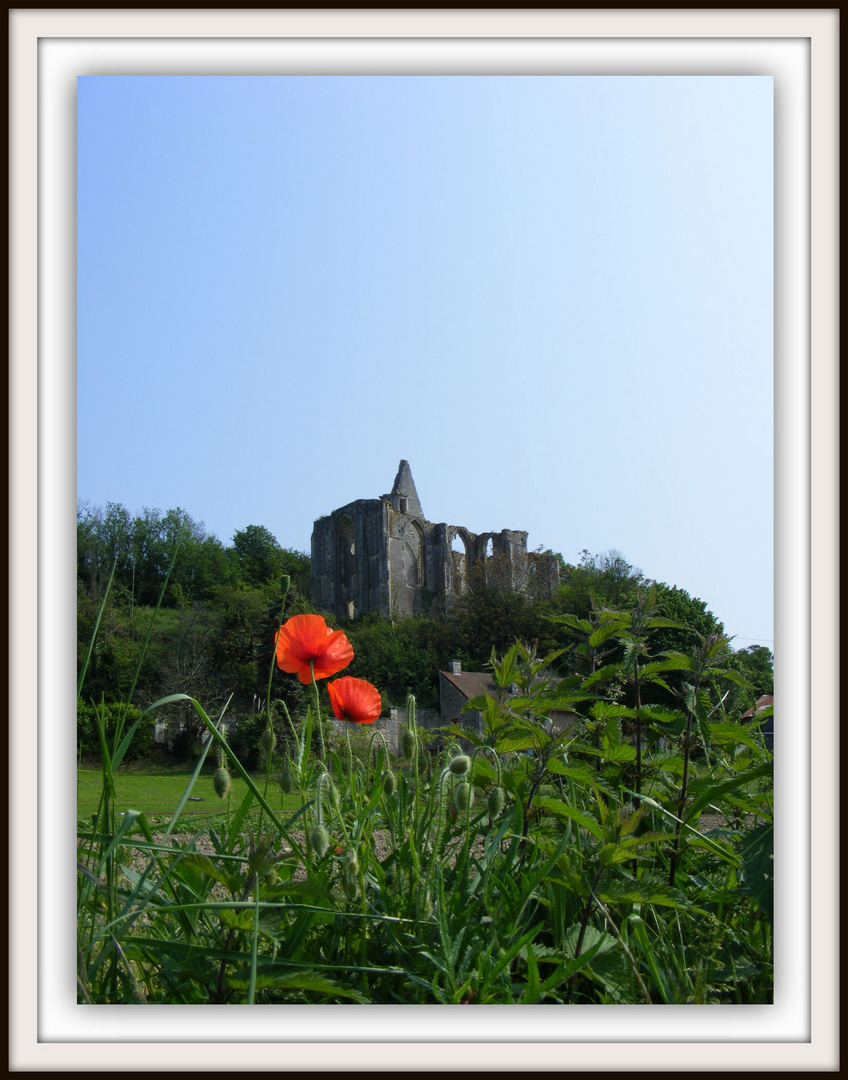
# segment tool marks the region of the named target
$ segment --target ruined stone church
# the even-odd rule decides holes
[[[475,535],[464,527],[430,522],[425,518],[408,462],[402,459],[391,492],[376,499],[357,499],[314,522],[311,545],[311,591],[313,604],[340,617],[355,617],[372,611],[392,619],[418,614],[427,602],[440,597],[448,608],[453,599],[467,592],[470,570],[476,565],[496,556],[501,580],[506,572],[511,589],[524,592],[531,586],[547,593],[554,587],[558,567],[554,556],[527,553],[527,532],[510,530]]]

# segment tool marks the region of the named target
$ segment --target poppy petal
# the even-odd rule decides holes
[[[325,678],[340,671],[353,660],[353,650],[344,632],[331,630],[320,615],[306,614],[291,617],[279,630],[276,637],[276,656],[278,666],[289,674],[296,674],[304,685],[311,681],[314,669],[315,678]]]
[[[328,684],[327,689],[334,715],[339,719],[360,723],[373,723],[381,715],[382,705],[380,694],[376,687],[365,680],[349,677],[344,677]]]

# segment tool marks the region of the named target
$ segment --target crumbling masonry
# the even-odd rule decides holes
[[[485,575],[487,560],[495,558],[501,581],[506,573],[509,587],[519,592],[533,588],[547,595],[557,582],[556,557],[527,552],[527,532],[510,530],[475,535],[461,526],[429,523],[424,517],[408,462],[402,459],[391,493],[376,499],[359,499],[314,522],[311,547],[311,589],[313,604],[340,617],[355,617],[372,611],[392,619],[418,614],[427,603],[440,598],[448,609],[453,600],[467,591],[471,569],[481,564]]]

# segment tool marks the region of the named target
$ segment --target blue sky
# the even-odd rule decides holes
[[[617,549],[649,576],[681,587],[705,601],[741,647],[757,642],[773,647],[773,86],[771,77],[701,76],[285,76],[259,77],[93,76],[78,79],[78,498],[95,506],[118,501],[129,509],[181,507],[225,543],[248,524],[264,524],[284,546],[308,551],[313,519],[355,499],[389,492],[400,458],[409,460],[426,517],[479,531],[526,529],[531,549],[543,544],[575,563],[581,550]]]

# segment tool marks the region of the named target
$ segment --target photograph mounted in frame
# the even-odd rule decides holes
[[[600,61],[607,66],[601,76],[582,71],[600,62],[591,45],[582,50],[554,35],[536,57],[528,42],[526,54],[516,56],[504,38],[475,58],[474,51],[446,64],[444,57],[428,57],[425,43],[393,53],[389,42],[362,58],[356,55],[360,41],[333,57],[332,72],[326,57],[302,57],[302,42],[267,37],[248,61],[236,52],[245,42],[211,42],[210,56],[203,56],[203,45],[180,56],[169,56],[165,43],[137,43],[142,53],[132,56],[132,48],[105,69],[102,61],[115,43],[88,43],[89,56],[62,56],[62,41],[48,41],[42,55],[48,73],[56,50],[56,67],[75,71],[77,203],[49,186],[68,150],[67,130],[41,159],[46,173],[45,197],[39,211],[49,221],[61,221],[70,204],[74,213],[63,237],[47,233],[40,272],[46,276],[41,292],[42,314],[51,302],[59,303],[55,322],[43,338],[39,361],[43,371],[65,372],[50,382],[39,421],[52,420],[52,408],[60,421],[50,425],[54,446],[44,444],[41,528],[49,527],[51,536],[70,536],[68,505],[75,492],[81,499],[84,480],[103,504],[115,504],[110,494],[120,479],[130,494],[116,494],[115,499],[128,498],[134,511],[125,517],[131,534],[146,522],[143,515],[133,513],[158,499],[170,499],[169,483],[184,478],[186,494],[176,493],[170,503],[189,509],[180,523],[192,534],[191,512],[201,514],[208,524],[216,513],[213,503],[203,502],[198,512],[190,502],[191,491],[205,501],[208,482],[192,478],[190,452],[165,467],[157,456],[170,446],[180,419],[168,411],[174,407],[163,391],[152,396],[169,376],[179,386],[180,378],[194,387],[194,395],[215,418],[217,406],[211,389],[227,394],[228,416],[234,403],[232,378],[246,385],[246,400],[259,409],[262,397],[249,389],[256,370],[268,375],[269,398],[276,398],[277,414],[285,417],[291,431],[301,423],[305,431],[295,438],[286,463],[296,476],[307,462],[302,456],[308,435],[328,444],[328,455],[345,448],[348,459],[342,469],[316,465],[314,476],[325,475],[331,479],[316,495],[306,487],[291,489],[291,504],[283,514],[296,517],[306,511],[304,539],[289,539],[277,524],[264,539],[271,556],[306,548],[312,531],[311,561],[314,565],[316,527],[324,517],[379,492],[365,480],[375,474],[374,484],[385,483],[377,467],[387,455],[394,455],[393,472],[402,454],[408,454],[416,470],[417,487],[403,458],[391,494],[374,500],[387,508],[385,542],[389,553],[384,567],[374,550],[367,562],[356,561],[369,540],[369,526],[352,512],[345,519],[361,531],[349,538],[345,565],[344,527],[334,533],[327,569],[332,587],[322,608],[332,625],[325,626],[335,647],[340,639],[332,636],[341,632],[361,667],[345,665],[327,673],[328,697],[321,697],[320,662],[324,638],[316,644],[315,624],[290,620],[324,618],[312,612],[304,589],[302,611],[286,610],[276,650],[269,650],[274,681],[256,715],[268,721],[266,738],[259,722],[256,738],[263,761],[273,763],[274,802],[262,773],[243,763],[250,746],[238,753],[210,706],[222,687],[212,686],[207,701],[172,683],[146,687],[144,701],[128,702],[142,714],[158,698],[186,692],[201,723],[191,773],[196,784],[215,781],[212,772],[204,774],[199,757],[215,760],[218,770],[228,774],[229,784],[214,824],[202,826],[226,848],[206,851],[182,834],[177,849],[171,847],[172,815],[154,836],[152,813],[135,804],[120,805],[117,795],[112,799],[113,818],[100,802],[94,812],[102,816],[86,836],[89,856],[101,845],[94,864],[83,862],[82,880],[91,883],[87,947],[96,951],[103,924],[97,923],[95,898],[103,895],[98,871],[103,871],[109,902],[115,911],[131,902],[163,932],[157,937],[141,919],[120,914],[126,924],[112,958],[89,951],[80,981],[80,999],[71,1007],[77,1031],[88,1028],[91,1042],[147,1041],[152,1046],[157,1039],[206,1039],[205,1022],[194,1009],[189,1020],[166,996],[180,985],[178,993],[210,996],[176,998],[186,1004],[217,1000],[227,1006],[243,999],[269,1006],[246,1016],[245,1010],[226,1010],[225,1028],[220,1010],[215,1010],[217,1038],[251,1046],[255,1041],[302,1041],[311,1029],[316,1040],[327,1009],[332,1008],[336,1039],[362,1038],[361,1013],[340,1013],[341,1000],[372,1003],[373,1039],[379,1045],[380,1016],[389,1006],[395,1036],[412,1042],[458,1038],[491,1042],[498,1053],[497,1039],[505,1038],[498,1010],[457,1011],[453,1005],[472,1003],[479,992],[483,1002],[510,1006],[510,1016],[515,1016],[514,1041],[527,1044],[596,1039],[605,1044],[610,1023],[617,1026],[619,1043],[640,1036],[658,1042],[750,1038],[763,1004],[772,1016],[781,1008],[779,982],[773,999],[750,998],[744,1010],[723,1000],[719,991],[710,1006],[697,999],[701,990],[685,987],[692,970],[683,951],[660,956],[648,931],[659,923],[644,919],[633,905],[650,905],[652,919],[687,908],[681,884],[709,866],[726,864],[728,879],[742,886],[737,897],[762,935],[767,924],[765,895],[748,889],[742,863],[744,838],[764,826],[770,807],[762,787],[771,748],[750,735],[764,725],[755,713],[746,738],[729,743],[734,718],[724,716],[719,723],[713,711],[725,690],[708,700],[706,686],[674,680],[699,662],[686,651],[692,640],[659,642],[664,648],[652,649],[648,632],[680,633],[680,627],[662,624],[682,621],[669,618],[669,598],[665,610],[645,611],[663,585],[677,601],[691,600],[684,569],[665,571],[654,562],[641,571],[611,550],[597,556],[587,549],[579,561],[558,546],[549,548],[548,556],[559,556],[555,586],[546,586],[549,597],[534,594],[518,577],[533,565],[532,554],[547,554],[513,547],[508,529],[491,535],[492,550],[488,550],[486,530],[495,524],[481,516],[503,506],[507,524],[526,526],[535,541],[541,529],[560,530],[567,542],[569,534],[556,516],[540,517],[533,487],[525,494],[528,515],[514,522],[513,513],[525,505],[514,492],[521,490],[512,473],[516,451],[497,424],[500,411],[509,409],[507,429],[529,441],[533,461],[542,461],[541,442],[534,452],[532,426],[522,436],[522,410],[516,410],[497,384],[497,394],[486,387],[483,369],[475,368],[474,348],[485,346],[489,373],[501,368],[509,372],[508,386],[533,383],[533,362],[523,372],[512,370],[526,336],[528,312],[536,312],[536,342],[528,340],[528,356],[533,354],[539,384],[548,387],[547,397],[562,393],[562,408],[571,400],[565,396],[569,382],[577,400],[588,400],[590,383],[581,384],[574,356],[587,351],[587,381],[594,372],[601,387],[594,387],[600,416],[584,409],[586,428],[578,410],[565,425],[560,453],[549,453],[548,476],[553,487],[564,492],[567,475],[562,470],[562,461],[579,462],[581,440],[566,450],[569,429],[586,437],[602,421],[604,401],[614,413],[626,414],[624,403],[616,410],[616,377],[635,392],[642,380],[627,381],[627,372],[617,367],[620,335],[650,319],[650,283],[632,272],[626,281],[615,280],[624,265],[634,272],[649,266],[658,275],[664,270],[662,252],[655,245],[664,237],[670,252],[679,256],[673,242],[691,239],[688,251],[708,252],[708,241],[686,233],[693,225],[685,206],[675,206],[674,230],[664,224],[673,183],[655,208],[646,193],[656,196],[656,161],[658,156],[670,173],[683,162],[697,171],[696,138],[689,144],[682,121],[674,128],[672,106],[680,102],[656,103],[654,140],[662,140],[670,131],[678,131],[675,148],[661,155],[662,141],[651,142],[640,124],[645,122],[636,91],[649,94],[659,80],[650,68],[666,73],[659,81],[677,80],[678,97],[689,93],[689,106],[716,115],[715,103],[697,101],[695,88],[714,81],[710,93],[741,81],[731,52],[731,62],[718,48],[712,61],[717,71],[692,47],[659,42],[654,53],[643,59],[624,51]],[[484,642],[473,640],[454,671],[454,659],[436,659],[436,674],[459,676],[488,669],[495,686],[510,691],[510,707],[499,701],[497,690],[479,702],[480,721],[475,732],[458,716],[439,716],[441,751],[428,752],[425,726],[412,716],[405,691],[412,685],[416,700],[427,700],[427,675],[408,685],[392,685],[390,671],[372,656],[369,661],[367,636],[362,634],[369,592],[351,588],[352,611],[332,611],[333,589],[340,595],[373,572],[375,595],[379,596],[382,579],[391,604],[391,595],[408,599],[410,610],[393,613],[390,606],[385,624],[411,639],[407,627],[436,613],[420,610],[425,604],[443,604],[438,640],[446,640],[447,628],[474,616],[473,605],[493,592],[500,595],[520,596],[523,606],[544,605],[582,579],[597,591],[607,585],[625,590],[614,599],[607,595],[584,612],[575,606],[543,609],[563,636],[534,656],[517,633],[514,656],[509,639],[493,637],[493,623],[486,624],[487,655],[476,657]],[[775,338],[776,425],[784,448],[803,444],[803,419],[796,414],[803,401],[788,401],[786,392],[798,378],[782,320],[788,317],[790,331],[804,323],[798,299],[791,291],[793,274],[785,274],[780,257],[803,251],[803,228],[790,215],[788,227],[782,218],[787,190],[793,198],[803,197],[785,173],[787,147],[798,151],[804,123],[782,129],[786,114],[782,93],[766,94],[780,137],[775,144],[774,170],[778,178],[774,207],[777,219],[774,283],[778,299]],[[782,638],[787,644],[804,631],[800,622],[789,634],[781,624],[780,611],[798,614],[805,602],[796,564],[805,554],[781,538],[781,514],[788,504],[799,504],[809,480],[778,455],[775,468],[779,494],[776,533],[779,542],[776,574],[781,590],[776,633],[751,640],[756,645]],[[194,577],[195,596],[176,573],[168,593],[154,577],[135,583],[137,550],[130,548],[129,581],[121,584],[133,616],[144,607],[175,622],[211,602]],[[335,430],[347,414],[366,418],[379,398],[378,382],[389,378],[400,380],[400,394],[409,404],[388,404],[399,413],[400,435],[369,440],[367,421],[362,426],[363,443],[379,442],[356,451],[357,439]],[[403,738],[372,740],[365,753],[360,742],[366,709],[359,686],[356,696],[341,700],[342,689],[354,693],[346,678],[376,686],[382,713],[391,721],[391,708],[406,710],[398,735],[413,733],[413,753],[403,754]],[[472,409],[457,418],[454,409],[437,418],[425,407],[445,391],[426,384],[426,374],[438,376],[440,348],[443,353],[447,321],[452,345],[463,351],[446,364],[444,374],[462,384],[463,377],[471,381],[459,401],[486,403],[492,415],[480,417]],[[162,928],[172,915],[182,922],[196,902],[187,893],[202,894],[203,926],[214,926],[212,938],[192,942],[192,949],[217,950],[214,978],[180,959],[176,924]],[[243,578],[235,583],[262,592],[263,580],[248,581],[247,539],[256,539],[260,519],[249,508],[233,521],[213,526],[228,542],[218,544],[227,563]],[[618,666],[616,695],[590,669],[582,670],[585,654],[578,660],[580,621],[601,620],[593,633],[620,650],[606,667]],[[725,788],[735,763],[750,755],[747,766],[758,774],[743,772],[744,790],[728,789],[735,800],[732,812],[720,805],[721,818],[703,831],[697,827],[706,807],[720,796],[710,785],[711,771],[727,760],[728,773],[712,786]],[[99,1008],[86,1020],[85,997],[94,1005],[127,999],[124,993],[169,1007],[156,1011],[164,1027],[155,1035],[145,1034],[145,1010],[123,1011],[105,1027]],[[292,403],[292,377],[299,373],[281,357],[311,355],[324,374],[319,404],[303,392],[299,409]],[[40,1030],[46,1034],[45,1047],[61,1043],[68,1035],[67,1020],[56,1020],[58,997],[68,979],[48,983],[42,978]],[[252,142],[243,118],[262,124],[262,102],[249,96],[257,91],[293,96],[276,101],[273,112],[289,123],[278,131],[278,139]],[[438,436],[452,438],[455,453],[461,435],[467,446],[460,488],[464,504],[454,513],[448,463],[432,451]],[[261,184],[262,168],[281,168],[280,176],[289,177],[289,208],[276,208],[273,216],[262,219]],[[314,908],[303,944],[313,943],[316,951],[301,961],[289,955],[288,965],[278,962],[281,943],[290,942],[291,928],[282,924]],[[127,429],[147,418],[148,456],[133,468],[117,433],[111,432],[115,413]],[[45,138],[49,140],[67,125],[67,88],[46,80]],[[714,620],[699,633],[710,648],[726,635],[741,638],[746,627],[730,609],[700,612]],[[41,668],[39,694],[40,723],[49,725],[45,703],[62,702],[65,690],[57,673],[66,669],[76,686],[76,659],[63,670],[59,663],[48,679]],[[544,871],[539,882],[520,898],[515,911],[495,928],[493,912],[510,906],[502,891],[507,879]],[[462,524],[461,550],[444,534],[444,560],[437,561],[439,536],[419,504]],[[483,581],[474,589],[433,588],[439,583],[432,570],[440,566],[461,580],[460,565],[464,557],[466,574],[480,570]],[[48,885],[62,861],[49,858],[59,840],[67,841],[61,830],[39,832],[43,850],[40,880]],[[335,960],[319,970],[319,956],[327,957],[326,910],[356,926],[358,931],[337,933]],[[582,249],[583,279],[578,281],[554,242],[568,237],[578,255],[581,229],[596,246]],[[204,432],[202,423],[191,444],[198,455],[208,457],[210,442],[227,449],[232,433],[223,424]],[[746,56],[742,65],[746,87],[766,82],[782,86],[778,61],[773,61],[776,75]],[[248,315],[252,357],[242,360],[227,319]],[[261,459],[255,471],[267,504],[281,501],[269,479],[286,481],[285,469],[267,469]],[[682,360],[664,369],[659,355],[654,370],[644,361],[645,381],[663,384],[671,374],[684,381],[688,375]],[[571,138],[558,148],[552,133],[555,114],[585,120],[585,132],[570,131]],[[49,776],[61,776],[64,766],[45,758],[38,763],[41,791],[68,789],[67,771],[55,788]],[[176,882],[179,898],[171,902],[174,912],[160,906],[156,890],[144,887],[155,871],[163,881]],[[803,713],[804,673],[781,673],[781,696],[800,704]],[[797,932],[782,941],[775,931],[774,948],[783,947],[783,965],[804,964]],[[206,130],[211,146],[224,140],[227,122],[238,142],[217,161],[204,156],[203,135]],[[687,281],[666,280],[677,318],[682,319],[687,297],[693,308],[695,293],[686,294]],[[275,714],[291,716],[294,729],[285,756],[274,761],[277,742],[284,734],[275,730]],[[305,811],[280,802],[280,777],[288,766]],[[608,1007],[588,1012],[581,1009],[579,1027],[564,1009],[543,1010],[526,1007],[547,1001],[555,1006],[578,1003]],[[106,713],[92,715],[92,731],[102,724],[110,757],[115,758],[123,745],[120,734],[109,733]],[[287,145],[284,164],[261,162],[251,171],[242,165],[268,152],[268,142]],[[113,445],[120,478],[94,472],[93,461],[104,456],[103,446]],[[724,162],[723,176],[728,184],[726,220],[713,214],[713,229],[733,224],[734,195],[740,195],[727,178],[730,165]],[[59,280],[69,267],[76,270],[77,311],[60,302],[66,284]],[[409,356],[402,361],[392,355],[401,324],[419,326],[417,336],[403,347]],[[290,653],[282,646],[286,637],[301,660],[316,648],[309,680],[291,666]],[[79,473],[56,452],[64,431],[76,442]],[[437,146],[451,118],[453,143],[428,156],[429,173],[423,167],[421,143]],[[574,175],[575,163],[592,162],[591,178],[599,184],[594,192],[573,186],[582,178]],[[796,763],[805,761],[803,732],[781,734]],[[251,822],[244,844],[224,832],[243,809],[241,825]],[[77,525],[88,523],[98,542],[97,526],[106,523],[96,505],[87,518],[76,513]],[[501,571],[511,580],[498,594],[495,541],[504,546]],[[442,1003],[448,1006],[433,1017],[433,1010],[398,1010],[392,1004]],[[755,983],[762,990],[762,971],[743,980],[733,973],[730,984],[736,992]],[[617,309],[593,322],[585,316],[593,302],[603,316],[603,303],[611,295]],[[597,491],[621,481],[614,469],[590,480]],[[241,197],[223,198],[221,178],[246,185]],[[758,241],[742,239],[742,224],[731,230],[739,249],[750,254]],[[377,769],[395,775],[374,804]],[[738,92],[725,101],[721,108],[741,124]],[[668,400],[657,410],[658,429],[652,438],[662,442],[662,423],[672,412]],[[263,248],[243,244],[245,236],[267,239],[275,254],[261,255]],[[675,328],[667,313],[662,325],[671,340],[682,340],[688,331]],[[803,850],[804,816],[787,824],[785,836],[800,836]],[[193,539],[213,550],[216,533],[193,529]],[[312,183],[304,188],[306,149],[313,139]],[[770,184],[763,179],[751,199],[761,212]],[[146,515],[155,539],[165,537],[164,518]],[[384,193],[368,190],[368,177],[390,177]],[[517,921],[532,909],[544,925],[523,942],[536,926]],[[625,514],[636,544],[648,530],[639,531],[638,515]],[[690,822],[682,811],[696,803],[699,795],[711,794]],[[713,655],[713,671],[737,671],[724,656]],[[750,860],[768,858],[759,832],[760,846],[744,848]],[[659,1004],[691,1004],[677,1029],[681,1009],[669,1015]],[[638,1027],[628,1028],[629,1006],[641,1000]],[[797,896],[783,895],[784,909],[804,914]],[[76,621],[76,589],[63,617],[67,626]],[[203,230],[214,219],[221,231],[221,248]],[[189,785],[174,799],[184,812],[195,788]],[[348,216],[338,203],[345,189],[358,213]],[[470,483],[495,459],[490,484]],[[558,648],[571,649],[568,669],[556,666]],[[261,279],[248,274],[254,256],[265,261]],[[421,319],[421,312],[441,305],[443,320]],[[621,666],[625,658],[634,663],[634,680],[628,684]],[[777,902],[781,901],[780,838],[777,840]],[[470,436],[476,425],[484,440],[483,457]],[[534,252],[543,264],[539,278],[533,278],[530,267]],[[469,146],[482,170],[476,179],[470,169]],[[278,827],[267,852],[262,828]],[[388,302],[385,311],[374,300],[369,281]],[[660,518],[656,530],[673,529],[672,515]],[[301,838],[285,822],[299,813]],[[134,866],[126,852],[130,848],[148,860]],[[65,739],[75,759],[73,736],[63,729],[58,742]],[[418,116],[417,128],[412,133],[402,121],[411,115]],[[571,190],[573,199],[557,207],[556,195]],[[377,848],[376,833],[389,834],[385,851]],[[350,356],[361,355],[354,386]],[[261,220],[279,234],[261,238]],[[433,996],[416,997],[416,986],[426,984]],[[747,155],[756,155],[755,140],[744,138]],[[431,688],[433,711],[445,694]],[[158,164],[147,176],[142,169],[143,158]],[[714,273],[704,262],[699,287]],[[162,484],[162,494],[148,494],[150,481]],[[528,116],[540,120],[539,130],[528,132]],[[311,118],[298,133],[291,118]],[[50,569],[58,584],[62,554]],[[607,110],[585,96],[600,92]],[[226,95],[244,95],[240,111]],[[563,356],[551,345],[568,344],[572,352]],[[399,439],[412,437],[418,458]],[[515,126],[504,136],[504,117],[512,117]],[[404,391],[403,382],[413,372],[420,377]],[[305,68],[316,62],[321,74],[305,75]],[[285,701],[290,683],[301,698]],[[350,269],[355,263],[363,276],[357,285]],[[127,605],[116,603],[115,618],[124,617]],[[329,221],[320,221],[321,209],[333,208]],[[192,402],[188,387],[178,394],[180,401]],[[722,132],[725,147],[731,142],[730,124]],[[629,343],[638,360],[644,343]],[[444,276],[453,276],[453,287],[444,293]],[[547,922],[561,906],[561,924]],[[395,266],[396,284],[382,275]],[[691,258],[669,263],[691,269]],[[505,166],[496,182],[491,179],[499,162]],[[66,700],[54,715],[70,715]],[[505,71],[493,74],[494,54]],[[504,804],[492,815],[489,798]],[[235,783],[242,786],[237,803],[232,802]],[[121,380],[131,370],[136,388]],[[779,754],[774,792],[780,792]],[[390,572],[393,564],[403,570],[396,581]],[[250,440],[250,425],[235,436]],[[296,272],[288,265],[294,255],[300,255]],[[283,576],[296,581],[294,563]],[[245,468],[232,447],[236,470]],[[641,995],[630,1001],[624,985]],[[456,137],[465,130],[480,141]],[[659,692],[652,700],[645,679]],[[262,325],[262,312],[273,314],[267,325]],[[664,63],[685,71],[671,75]],[[334,126],[332,139],[320,121]],[[356,156],[368,151],[367,167]],[[239,487],[231,478],[226,485],[235,493]],[[125,361],[113,351],[117,339]],[[476,259],[489,260],[488,274]],[[182,145],[176,132],[190,132]],[[751,157],[744,182],[751,183]],[[279,68],[268,71],[270,54]],[[215,466],[218,474],[228,468],[224,461]],[[771,126],[771,114],[756,129]],[[55,594],[68,596],[67,582]],[[497,277],[507,263],[509,278]],[[374,743],[386,744],[384,751],[375,753]],[[695,842],[685,843],[687,825]],[[427,419],[432,437],[428,440],[423,421]],[[160,402],[162,416],[150,418]],[[375,900],[391,902],[378,911]],[[690,586],[699,597],[707,588]],[[579,88],[584,97],[567,100]],[[449,642],[458,656],[461,642]],[[397,815],[405,809],[410,819],[402,821]],[[759,310],[746,292],[752,313]],[[153,599],[139,593],[143,583]],[[77,397],[78,417],[73,416],[73,400]],[[134,284],[132,297],[121,289]],[[341,176],[336,190],[334,164]],[[337,336],[345,325],[346,343]],[[557,726],[555,712],[567,719]],[[493,215],[498,219],[499,230],[492,229]],[[756,967],[755,958],[746,954],[749,965]],[[633,186],[642,183],[637,201]],[[733,687],[741,685],[735,678],[726,680]],[[98,674],[91,664],[85,676]],[[688,705],[684,686],[692,688]],[[311,723],[314,740],[303,725]],[[725,252],[725,275],[737,267],[728,267]],[[107,84],[114,88],[97,98]],[[325,852],[321,829],[328,835]],[[652,882],[652,899],[644,889]],[[566,637],[566,631],[574,631],[574,641]],[[382,714],[372,730],[380,730]],[[534,162],[533,151],[545,157]],[[517,276],[515,267],[529,267]],[[690,426],[697,426],[697,408]],[[137,318],[135,333],[127,332]],[[428,865],[421,871],[422,853]],[[726,986],[725,976],[714,981]],[[151,303],[146,306],[140,300],[146,296]]]

